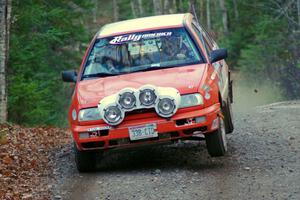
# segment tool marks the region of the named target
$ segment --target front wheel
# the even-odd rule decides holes
[[[76,166],[79,172],[88,172],[95,171],[96,169],[97,162],[98,158],[102,156],[102,154],[98,152],[80,151],[78,149],[75,143],[74,144],[75,160]]]
[[[220,117],[219,118],[219,128],[213,132],[205,135],[206,144],[208,152],[212,157],[224,156],[227,150],[226,132],[224,120]]]

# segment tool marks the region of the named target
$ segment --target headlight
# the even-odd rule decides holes
[[[197,93],[196,94],[192,94],[184,95],[181,96],[181,101],[180,108],[184,108],[193,106],[202,105],[203,103],[203,98],[201,94]]]
[[[124,114],[118,106],[110,106],[104,109],[104,119],[108,124],[112,125],[116,125],[120,124],[123,120],[124,118]]]
[[[164,99],[160,99],[156,108],[157,108],[157,113],[162,117],[171,117],[173,115],[175,110],[176,110],[176,104],[175,106],[174,100],[167,98],[162,98]]]
[[[135,107],[136,105],[136,98],[134,94],[134,92],[125,92],[121,94],[120,93],[119,101],[119,105],[120,103],[121,107],[127,110],[129,110]]]
[[[153,89],[144,89],[140,91],[139,97],[140,103],[144,106],[150,106],[154,104],[155,104],[157,96],[156,95]]]
[[[78,117],[78,120],[81,121],[85,121],[100,120],[101,118],[100,112],[99,112],[98,108],[86,108],[88,109],[84,109],[80,110]]]

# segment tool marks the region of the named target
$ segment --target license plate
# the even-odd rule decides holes
[[[155,131],[156,127],[157,129],[156,124],[147,124],[145,125],[137,126],[133,127],[129,127],[129,134],[130,140],[135,141],[133,140],[138,140],[150,138],[158,137],[158,134],[156,130]]]

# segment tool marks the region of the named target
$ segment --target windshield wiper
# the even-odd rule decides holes
[[[83,79],[86,78],[102,77],[116,76],[121,74],[117,74],[105,73],[96,73],[94,74],[87,74],[82,76]]]
[[[141,69],[134,71],[131,72],[142,72],[147,71],[158,70],[162,69],[171,68],[178,67],[176,66],[153,66],[149,67],[146,67],[148,68]]]

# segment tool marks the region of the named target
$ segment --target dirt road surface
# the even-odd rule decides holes
[[[93,200],[102,199],[120,200],[145,199],[243,199],[277,199],[300,200],[300,101],[269,104],[264,106],[253,107],[239,112],[238,105],[235,105],[235,132],[227,136],[229,151],[225,157],[217,158],[212,158],[208,155],[204,141],[183,142],[166,146],[160,146],[128,152],[110,152],[106,154],[103,161],[99,166],[99,171],[92,173],[78,173],[75,167],[73,155],[71,151],[71,144],[65,147],[62,152],[55,155],[57,161],[56,178],[53,189],[53,199],[69,199],[76,200],[89,199]]]

